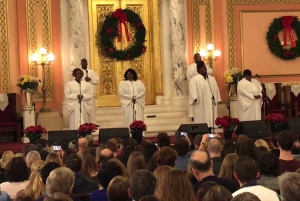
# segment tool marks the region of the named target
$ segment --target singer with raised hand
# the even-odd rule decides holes
[[[193,105],[194,123],[207,123],[208,127],[213,128],[217,127],[214,122],[217,117],[217,104],[221,102],[221,100],[217,83],[214,77],[207,74],[207,69],[203,61],[199,61],[197,64],[197,70],[198,74],[191,79],[189,83],[189,102],[192,107]]]
[[[72,75],[75,79],[71,81],[69,81],[65,87],[64,94],[65,92],[65,102],[67,105],[68,112],[69,116],[69,129],[72,130],[76,130],[80,127],[79,126],[85,123],[91,123],[92,100],[93,98],[93,90],[92,86],[88,83],[82,81],[83,76],[83,72],[81,69],[77,68],[73,70]]]
[[[88,69],[88,64],[87,59],[83,58],[81,61],[81,65],[83,70],[84,75],[83,76],[83,81],[87,82],[91,84],[93,89],[93,93],[94,97],[92,99],[92,104],[91,123],[97,124],[96,123],[96,116],[97,102],[96,97],[97,99],[96,93],[97,85],[98,85],[100,81],[99,77],[95,72],[94,70]]]
[[[131,68],[126,70],[124,74],[124,81],[121,81],[118,88],[118,92],[123,110],[124,116],[124,126],[128,127],[134,120],[142,120],[144,119],[145,97],[145,87],[142,81],[138,79],[137,73],[132,69]]]

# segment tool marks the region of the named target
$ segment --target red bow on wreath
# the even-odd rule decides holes
[[[118,24],[118,42],[121,42],[122,34],[122,28],[121,24],[123,24],[124,25],[126,37],[128,42],[130,41],[130,40],[127,24],[126,25],[127,18],[126,13],[122,12],[122,8],[121,10],[120,8],[116,10],[113,14],[114,18],[119,19]]]
[[[295,44],[294,36],[292,30],[291,24],[294,20],[293,16],[284,16],[282,19],[282,24],[284,28],[284,34],[283,39],[284,43],[283,46],[287,46],[288,35],[290,36],[291,44],[292,47],[296,47],[296,42]]]

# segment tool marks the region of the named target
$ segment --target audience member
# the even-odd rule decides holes
[[[150,171],[146,170],[138,170],[132,175],[130,183],[130,187],[128,190],[129,195],[133,200],[137,201],[141,198],[148,195],[154,195],[156,188],[157,181],[155,177]]]
[[[26,163],[28,168],[30,168],[33,163],[39,160],[41,160],[41,158],[39,152],[35,151],[30,151],[26,156]]]
[[[284,201],[298,201],[300,197],[300,174],[298,173],[287,172],[287,173],[282,174],[279,178],[279,184],[281,195]]]
[[[46,165],[45,161],[40,160],[35,162],[31,165],[31,170],[30,168],[31,172],[36,170],[40,170],[39,171]]]
[[[56,163],[52,162],[50,162],[46,164],[45,165],[41,170],[41,172],[40,172],[43,184],[46,185],[46,181],[49,175],[53,170],[58,168],[61,167],[61,166]]]
[[[25,158],[23,153],[17,153],[16,152],[15,157],[19,157],[23,159],[25,162]]]
[[[217,139],[213,138],[214,139],[210,139],[207,144],[207,150],[209,154],[211,159],[213,162],[213,171],[214,175],[219,175],[220,171],[224,158],[221,157],[222,145],[221,141]]]
[[[136,151],[132,153],[129,158],[127,162],[127,169],[130,176],[132,176],[135,171],[145,169],[146,165],[144,157],[140,152],[136,152]]]
[[[99,160],[100,164],[104,164],[105,163],[109,160],[113,158],[114,156],[113,152],[109,149],[104,148],[106,149],[101,150],[99,157]]]
[[[197,201],[203,201],[203,199],[205,195],[209,190],[215,186],[218,186],[218,184],[214,182],[208,181],[209,182],[205,182],[200,185],[197,191],[196,198]]]
[[[145,196],[139,199],[141,200],[138,201],[159,201],[155,196],[151,195],[146,195],[148,196]]]
[[[269,152],[267,148],[263,146],[258,146],[260,147],[257,147],[258,156],[259,156],[265,153],[269,153]]]
[[[84,151],[83,155],[88,154],[92,155],[95,159],[96,157],[96,149],[93,147],[89,147]]]
[[[44,150],[40,152],[41,160],[45,161],[50,152]],[[49,148],[51,148],[50,146]]]
[[[248,156],[252,158],[256,161],[258,159],[259,155],[257,148],[252,140],[249,139],[242,143],[239,149],[238,155],[241,156]]]
[[[42,152],[44,148],[42,144],[37,143],[36,145],[35,143],[32,150],[35,151],[39,152],[40,154]]]
[[[223,158],[227,155],[232,153],[236,153],[236,147],[235,142],[229,141],[230,142],[226,142],[223,147],[221,154],[221,158],[222,156]]]
[[[258,184],[263,186],[274,191],[279,192],[278,178],[279,160],[276,155],[270,152],[268,153],[262,154],[259,158],[257,162],[259,171],[261,176],[257,181]]]
[[[271,151],[273,153],[279,158],[280,152],[278,145],[278,137],[279,133],[272,133],[271,138],[272,147],[273,147]]]
[[[295,160],[291,151],[294,144],[294,138],[293,134],[289,131],[282,131],[278,136],[278,146],[280,151],[279,162],[279,174],[281,174],[287,171],[290,172],[295,172],[299,167],[300,169],[300,161]]]
[[[297,161],[300,161],[300,140],[299,142],[298,140],[294,142],[294,145],[291,151],[294,157]]]
[[[238,188],[236,184],[232,181],[215,176],[213,173],[212,167],[213,165],[210,157],[209,154],[203,151],[195,151],[192,155],[190,159],[190,163],[189,163],[192,169],[193,174],[199,183],[194,184],[194,192],[196,193],[198,189],[201,184],[208,181],[212,181],[218,184],[223,186],[232,193],[236,191]]]
[[[268,151],[269,153],[270,151],[270,149],[266,141],[262,139],[257,140],[255,141],[255,145],[258,149],[260,147],[265,147]]]
[[[124,146],[119,156],[118,157],[119,160],[126,166],[127,166],[127,162],[132,152],[133,154],[134,149],[130,146],[126,146],[128,145]]]
[[[109,162],[112,162],[119,166],[122,170],[122,176],[123,176],[129,179],[131,175],[129,175],[129,173],[125,166],[119,159],[114,157],[115,158],[110,159]]]
[[[238,183],[236,179],[234,177],[234,168],[237,161],[239,157],[236,154],[232,153],[225,156],[219,175],[220,178],[226,179],[230,180],[234,182],[238,185]]]
[[[14,156],[14,153],[11,151],[5,151],[2,155],[0,168],[1,166],[0,173],[0,185],[1,183],[6,181],[5,177],[5,173],[7,165],[11,160]]]
[[[72,191],[73,194],[80,194],[89,193],[93,191],[98,189],[98,186],[94,181],[90,180],[81,174],[80,172],[82,168],[82,161],[80,157],[75,154],[73,154],[68,157],[65,163],[65,166],[69,168],[73,171],[75,176],[75,180],[74,185]]]
[[[31,151],[33,150],[34,145],[30,144],[28,145],[27,145],[23,151],[24,156],[26,159],[27,154]]]
[[[48,147],[48,140],[44,138],[41,138],[36,141],[37,144],[41,144],[43,148],[43,149],[47,147]]]
[[[263,186],[258,185],[256,181],[259,175],[258,168],[254,159],[248,156],[240,156],[238,160],[235,167],[235,177],[237,181],[238,179],[241,188],[237,191],[232,194],[233,196],[234,197],[240,194],[245,192],[249,192],[254,194],[262,200],[260,201],[275,201],[280,200],[278,195],[276,192],[269,189]]]
[[[145,161],[146,165],[148,163],[151,158],[152,158],[154,154],[158,149],[158,148],[155,144],[151,143],[149,144],[147,144],[141,152],[143,154]]]
[[[158,152],[157,150],[149,161],[146,166],[146,169],[152,172],[154,172],[154,171],[158,166],[158,157],[160,149],[159,151],[158,149]],[[175,160],[176,162],[176,159]]]
[[[35,201],[35,199],[31,197],[27,196],[23,195],[25,194],[20,194],[19,196],[18,194],[14,200],[15,201]]]
[[[158,133],[157,138],[157,144],[159,149],[163,148],[164,147],[169,147],[170,145],[170,141],[169,137],[167,133]]]
[[[155,169],[154,173],[153,173],[157,180],[157,183],[155,192],[155,196],[160,199],[162,194],[162,191],[165,191],[166,179],[168,173],[172,171],[172,168],[169,166],[160,166]]]
[[[9,195],[6,193],[8,192],[0,191],[0,201],[11,201],[11,199]]]
[[[236,153],[239,154],[240,150],[241,144],[247,141],[248,140],[249,140],[248,136],[244,135],[238,135],[236,143]]]
[[[175,169],[178,170],[182,170],[186,171],[189,161],[189,156],[187,155],[189,151],[190,145],[189,141],[185,138],[179,138],[175,143],[174,147],[178,155],[176,160],[175,163]]]
[[[198,134],[194,139],[194,146],[195,148],[189,152],[188,153],[189,158],[190,157],[194,151],[200,150],[199,149],[202,139],[202,134]]]
[[[5,174],[6,182],[1,183],[0,186],[1,191],[3,191],[7,192],[11,199],[15,199],[16,194],[21,190],[25,189],[27,185],[29,176],[29,170],[25,162],[22,158],[18,157],[15,157],[10,160],[11,161],[7,164]]]
[[[58,154],[54,153],[49,153],[45,161],[46,163],[53,162],[57,163],[58,164],[62,167],[63,165],[62,159],[61,158]]]
[[[173,167],[175,166],[175,162],[177,158],[177,154],[175,150],[169,147],[166,146],[158,150],[157,160],[157,164],[158,166],[167,165]]]
[[[209,190],[208,190],[203,199],[203,201],[230,201],[232,199],[232,195],[227,189],[222,186],[221,186],[218,185],[213,187]]]
[[[107,195],[109,200],[112,201],[128,201],[129,197],[127,190],[129,189],[130,185],[129,179],[122,176],[115,176],[110,182],[107,188]]]
[[[113,156],[116,157],[118,156],[118,144],[117,140],[116,140],[112,138],[113,139],[108,140],[105,144],[106,148],[112,151],[113,152]]]
[[[76,153],[77,152],[73,149],[67,148],[69,149],[65,149],[63,152],[62,157],[62,161],[64,165],[65,163],[65,162],[68,157],[69,156]]]
[[[78,154],[81,155],[82,155],[85,150],[86,150],[88,146],[88,142],[86,138],[80,138],[78,141]]]
[[[92,147],[93,149],[94,139],[92,135],[86,135],[85,137],[88,142],[88,147]]]
[[[53,195],[51,196],[46,196],[44,199],[44,201],[72,201],[72,200],[68,195],[58,192],[57,193],[53,193]]]
[[[233,201],[261,201],[257,196],[249,192],[245,192],[243,193],[242,193],[236,196],[232,199],[230,200]]]
[[[98,183],[98,165],[97,165],[95,157],[90,154],[85,154],[83,155],[82,164],[82,169],[81,173],[86,177]]]

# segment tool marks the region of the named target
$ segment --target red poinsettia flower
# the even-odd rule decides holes
[[[113,33],[114,29],[110,27],[111,28],[106,28],[105,30],[106,34],[110,34]]]
[[[128,54],[127,53],[126,60],[131,60],[131,56],[132,55]]]
[[[240,123],[239,119],[235,118],[232,118],[228,116],[222,116],[224,117],[220,117],[216,118],[215,123],[217,126],[221,126],[224,130],[232,130]]]
[[[273,36],[273,40],[279,40],[279,39],[278,35],[274,35],[276,36]]]
[[[129,127],[130,127],[131,130],[135,129],[139,129],[143,130],[147,128],[146,124],[142,121],[141,120],[137,120],[137,121],[132,122]]]
[[[136,28],[140,28],[140,27],[144,26],[142,22],[141,22],[137,24],[136,23]]]
[[[145,53],[147,49],[146,45],[145,47],[144,45],[142,48],[142,53]]]
[[[114,53],[115,49],[114,51],[114,48],[109,48],[109,52],[110,54]]]
[[[78,129],[78,132],[79,136],[84,137],[87,135],[90,135],[91,133],[96,131],[97,130],[98,130],[99,125],[98,125],[91,123],[84,123],[86,124],[82,124]]]
[[[272,113],[268,115],[264,118],[270,122],[282,122],[282,123],[286,122],[286,120],[283,114],[277,113]]]

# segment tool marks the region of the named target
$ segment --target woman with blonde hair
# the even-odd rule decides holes
[[[267,149],[269,153],[270,151],[270,149],[266,141],[261,139],[255,141],[255,145],[257,148],[262,147],[268,148]]]
[[[54,153],[49,153],[45,161],[46,163],[46,164],[50,162],[54,162],[58,164],[62,167],[63,167],[63,163],[61,158],[58,154]]]
[[[161,191],[160,200],[177,201],[196,201],[193,188],[187,176],[183,171],[179,170],[172,170],[172,171],[168,173],[164,187],[163,191]]]
[[[98,182],[98,166],[96,162],[96,160],[94,156],[90,154],[85,154],[83,155],[82,164],[82,169],[81,173],[88,178]]]
[[[22,157],[20,158],[24,159],[25,162],[25,158],[23,153],[16,153],[14,157]]]
[[[157,182],[155,194],[157,198],[160,198],[162,193],[163,190],[164,192],[164,187],[166,182],[166,178],[169,172],[170,173],[173,169],[169,166],[160,166],[155,169],[154,173],[153,173],[157,180]]]
[[[237,182],[234,177],[234,167],[239,157],[237,154],[231,153],[232,154],[228,154],[224,159],[220,170],[219,177],[222,178],[227,179],[233,181],[237,183]]]
[[[111,161],[117,164],[122,170],[122,176],[123,176],[129,179],[130,177],[129,173],[123,163],[117,158],[113,158],[111,159],[107,162]]]
[[[145,169],[146,165],[146,163],[144,157],[140,152],[134,151],[129,157],[128,161],[127,162],[127,169],[129,173],[130,176],[132,176],[135,171]]]
[[[35,162],[31,165],[31,171],[38,170],[40,170],[45,166],[46,162],[41,160],[39,160]]]
[[[4,174],[5,176],[6,167],[7,165],[14,156],[14,153],[11,151],[5,151],[2,156],[0,166],[0,183],[1,183],[5,181],[5,177]]]

